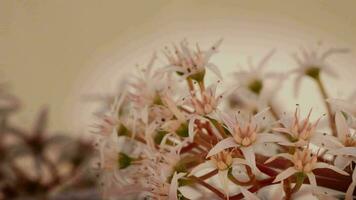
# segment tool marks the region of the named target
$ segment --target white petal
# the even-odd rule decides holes
[[[285,133],[291,136],[295,136],[294,135],[288,128],[273,128],[272,130],[276,132],[283,133]],[[288,127],[287,123],[283,123],[282,121],[283,126]]]
[[[232,137],[228,137],[228,138],[222,140],[213,147],[209,152],[207,156],[207,158],[220,152],[225,149],[228,149],[229,148],[238,146]]]
[[[184,176],[185,174],[186,173],[181,173],[177,174],[177,172],[175,172],[172,178],[169,189],[169,199],[172,200],[177,200],[178,198],[177,199],[178,184],[178,180]]]
[[[353,198],[353,194],[356,184],[356,170],[354,169],[352,176],[352,182],[349,186],[345,196],[345,200],[352,200]]]
[[[178,108],[174,101],[169,97],[166,95],[162,97],[162,99],[170,110],[177,118],[181,123],[185,123],[186,121],[186,119],[184,115]]]
[[[265,118],[267,114],[268,116],[268,112],[270,109],[270,107],[267,107],[261,110],[261,111],[254,115],[254,117],[253,117],[256,122],[259,123],[263,120],[264,116]]]
[[[311,185],[315,187],[317,186],[315,175],[312,173],[307,173],[307,176]]]
[[[259,169],[258,169],[256,165],[255,154],[254,150],[252,146],[247,146],[249,147],[241,147],[240,150],[241,150],[243,155],[244,155],[245,159],[250,167],[251,167],[254,174],[259,174],[261,173]]]
[[[334,165],[343,170],[344,169],[350,164],[352,159],[348,158],[344,158],[346,157],[340,155],[336,156],[336,158],[334,162]]]
[[[278,154],[269,158],[269,159],[264,162],[267,163],[271,162],[279,157],[281,157],[289,160],[292,161],[292,155],[287,153],[280,153],[282,154]]]
[[[284,137],[280,135],[275,134],[261,133],[259,134],[257,134],[257,138],[256,143],[265,143],[278,142],[276,143],[281,142],[289,142],[287,141],[289,140]]]
[[[356,157],[356,148],[354,147],[342,147],[342,148],[330,150],[328,153],[338,155],[346,155]]]
[[[331,135],[326,135],[323,133],[319,132],[315,132],[311,138],[310,137],[310,142],[320,147],[326,148],[327,149],[331,149],[340,148],[344,146],[337,138]]]
[[[298,77],[295,79],[294,88],[295,86],[294,91],[294,96],[297,97],[301,86],[301,80],[303,77],[303,75],[299,75],[298,73]]]
[[[238,165],[243,164],[244,165],[248,165],[247,161],[243,159],[239,158],[233,158],[232,163],[232,165]]]
[[[356,184],[356,182],[352,182],[349,186],[345,195],[345,200],[353,200],[353,194]]]
[[[335,121],[336,125],[337,133],[338,138],[342,141],[345,141],[346,135],[350,134],[349,128],[347,124],[346,120],[342,114],[341,112],[337,112],[335,116]]]
[[[340,76],[334,71],[336,70],[333,70],[331,66],[325,63],[321,69],[324,73],[334,78],[338,78]]]
[[[253,193],[252,193],[248,190],[242,187],[240,187],[240,190],[243,195],[245,198],[245,200],[259,200],[261,199],[256,196],[258,195],[256,195]]]
[[[188,129],[189,141],[191,141],[191,143],[194,139],[195,134],[194,129],[195,122],[196,118],[194,117],[193,117],[189,120]]]
[[[314,169],[323,168],[327,168],[332,170],[343,175],[347,175],[345,176],[349,175],[348,173],[332,165],[320,162],[317,162],[315,165]]]
[[[194,168],[192,170],[189,174],[189,176],[194,175],[198,172],[199,172],[206,169],[216,169],[216,167],[214,163],[212,162],[214,161],[209,160],[205,161],[206,162],[200,164]]]
[[[209,63],[205,66],[208,68],[215,74],[217,75],[220,80],[223,80],[223,77],[219,69],[216,65],[212,63]]]
[[[277,176],[273,182],[275,183],[283,180],[295,174],[296,172],[297,174],[297,170],[293,167],[291,167],[287,168],[287,169],[283,171],[279,174]]]
[[[272,49],[272,50],[268,52],[266,56],[262,59],[261,60],[258,64],[257,66],[257,70],[260,71],[266,66],[266,64],[268,61],[274,54],[276,50],[274,49]]]
[[[219,112],[219,115],[221,119],[226,126],[226,128],[230,131],[228,132],[232,132],[235,125],[235,121],[233,117],[229,114],[225,112]]]
[[[229,196],[228,179],[227,174],[228,174],[228,170],[219,170],[218,173],[219,180],[221,184],[226,196]]]

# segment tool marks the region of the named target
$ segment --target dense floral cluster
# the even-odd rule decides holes
[[[146,67],[140,68],[130,76],[125,87],[107,112],[101,116],[93,131],[97,137],[95,145],[99,155],[95,167],[101,173],[100,186],[105,199],[123,199],[125,195],[140,199],[276,199],[293,199],[309,194],[320,199],[352,199],[356,182],[356,174],[353,170],[356,159],[355,121],[356,107],[352,98],[348,100],[335,99],[328,97],[321,76],[336,75],[327,60],[331,55],[348,52],[348,50],[332,48],[322,53],[312,50],[301,49],[301,55],[294,55],[298,67],[289,74],[266,72],[265,66],[275,51],[270,52],[256,64],[249,62],[249,70],[241,70],[235,73],[233,86],[222,92],[218,92],[223,86],[222,76],[217,66],[211,62],[211,57],[218,52],[222,39],[204,51],[198,44],[193,49],[184,39],[180,44],[165,48],[163,52],[167,60],[167,66],[157,67],[155,61],[158,56],[154,55]],[[295,77],[296,95],[302,78],[309,78],[314,80],[320,91],[327,112],[316,120],[311,120],[312,110],[306,115],[301,114],[301,108],[297,105],[294,113],[280,112],[274,98],[277,91],[289,75]],[[215,81],[206,86],[207,68],[215,74]]]

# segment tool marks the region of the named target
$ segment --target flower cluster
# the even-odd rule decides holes
[[[226,89],[217,65],[213,63],[212,58],[218,52],[222,39],[206,50],[197,45],[193,49],[185,39],[180,44],[165,48],[163,56],[167,58],[167,65],[159,67],[155,62],[159,55],[154,54],[148,65],[135,71],[128,77],[127,84],[117,97],[110,110],[100,116],[93,132],[96,136],[95,146],[98,152],[98,160],[93,164],[100,173],[100,187],[105,199],[121,199],[125,196],[141,199],[235,199],[293,199],[306,195],[312,195],[320,199],[328,198],[333,199],[344,198],[349,200],[353,198],[354,188],[356,184],[354,168],[356,160],[355,116],[356,104],[351,100],[334,99],[328,96],[322,80],[323,74],[335,75],[327,60],[331,56],[337,53],[345,53],[349,50],[332,48],[321,54],[315,50],[302,50],[301,56],[295,56],[298,67],[288,73],[266,72],[266,64],[276,51],[271,51],[256,65],[250,61],[248,70],[236,71],[233,87]],[[326,113],[314,120],[312,109],[307,114],[303,114],[299,105],[295,107],[294,113],[281,112],[275,101],[276,93],[289,76],[295,77],[297,89],[302,78],[311,78],[319,88]],[[206,75],[209,68],[216,76],[212,82],[208,83]]]

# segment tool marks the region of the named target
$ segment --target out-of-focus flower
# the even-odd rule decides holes
[[[9,112],[16,111],[20,106],[20,102],[18,98],[11,94],[1,87],[1,84],[0,86],[0,113],[1,115],[11,113]]]
[[[319,79],[320,73],[322,72],[336,78],[337,75],[331,65],[327,62],[327,58],[333,55],[338,54],[348,53],[350,49],[342,48],[330,48],[322,53],[318,52],[318,49],[309,49],[301,48],[301,55],[298,55],[296,52],[293,56],[299,67],[291,72],[296,74],[295,85],[295,94],[296,96],[299,92],[301,81],[304,76],[308,76],[314,79]],[[318,44],[319,47],[322,44]]]
[[[139,109],[147,109],[148,106],[155,105],[162,105],[161,97],[161,93],[165,93],[165,92],[173,87],[170,82],[168,78],[163,71],[154,69],[154,64],[157,57],[155,53],[145,68],[136,70],[136,72],[131,78],[129,85],[130,89],[128,93],[128,96],[131,101],[135,103],[133,105]]]
[[[196,51],[192,50],[189,46],[187,40],[180,41],[180,47],[174,46],[172,52],[167,46],[164,51],[164,52],[169,62],[168,68],[173,71],[175,71],[184,78],[190,78],[199,82],[203,81],[205,74],[205,69],[208,68],[212,71],[222,80],[222,77],[220,72],[216,65],[210,62],[210,59],[213,54],[217,53],[219,47],[222,42],[222,39],[220,39],[209,49],[205,51],[201,50],[198,44]]]
[[[314,176],[313,170],[323,168],[327,168],[332,170],[343,175],[349,175],[346,172],[332,165],[325,163],[321,162],[317,162],[317,155],[313,155],[311,151],[307,147],[306,149],[300,150],[296,150],[294,154],[295,155],[293,155],[286,153],[279,154],[277,155],[272,157],[266,161],[266,163],[270,162],[274,160],[278,157],[282,157],[292,162],[294,166],[290,167],[283,171],[275,178],[274,182],[279,182],[293,175],[297,174],[297,176],[307,176],[311,185],[313,186],[317,186],[315,175]]]
[[[267,112],[267,108],[266,110],[259,113],[251,117],[248,120],[240,118],[239,120],[237,114],[231,115],[221,114],[222,119],[227,129],[231,134],[231,136],[222,140],[213,147],[208,153],[207,158],[218,153],[225,149],[232,148],[239,148],[242,152],[248,164],[252,169],[255,173],[260,172],[256,166],[255,156],[255,152],[254,148],[256,144],[257,145],[265,143],[278,142],[285,141],[284,138],[280,137],[277,135],[267,133],[262,131],[260,125],[265,118],[264,117],[260,118],[261,115],[265,112]]]
[[[257,113],[267,106],[271,103],[272,99],[276,94],[281,84],[287,76],[280,73],[265,72],[266,65],[269,60],[275,52],[275,50],[271,50],[266,56],[262,58],[256,66],[253,64],[251,59],[248,60],[248,70],[241,70],[234,73],[236,79],[236,83],[240,86],[238,90],[230,96],[230,101],[242,104],[242,107],[246,107],[250,110]],[[268,87],[267,81],[274,80],[275,83],[272,84],[272,87]]]

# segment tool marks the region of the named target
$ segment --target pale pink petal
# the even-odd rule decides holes
[[[219,112],[219,115],[221,119],[225,125],[226,127],[229,131],[230,132],[232,132],[235,125],[235,120],[232,116],[227,113],[223,112]]]
[[[352,113],[356,112],[356,104],[354,103],[349,102],[344,100],[338,99],[328,99],[327,101],[339,109],[340,109],[345,112],[349,112]]]
[[[303,75],[297,75],[297,79],[296,77],[295,81],[294,85],[295,83],[294,88],[295,86],[294,91],[294,95],[295,97],[298,96],[299,91],[301,86],[301,80],[303,77]]]
[[[341,112],[337,112],[335,116],[335,121],[336,125],[337,133],[338,138],[342,141],[345,141],[346,135],[350,134],[350,131],[345,118],[342,114]]]
[[[325,64],[322,69],[323,72],[330,76],[334,78],[338,78],[339,77],[338,74],[334,71],[336,70],[333,70],[331,66]]]
[[[272,130],[276,132],[282,133],[286,133],[291,136],[295,136],[294,135],[288,128],[273,128]],[[287,125],[283,123],[284,127],[285,126]]]
[[[261,59],[257,66],[257,70],[259,71],[263,70],[263,69],[266,65],[266,64],[268,61],[274,54],[276,50],[274,49],[273,49],[267,53],[267,55]]]
[[[210,58],[213,54],[218,52],[218,48],[219,48],[223,41],[223,39],[219,39],[218,41],[214,43],[214,44],[210,49],[205,52],[205,57],[206,61],[210,59]]]
[[[274,181],[273,181],[274,183],[279,182],[293,175],[298,172],[294,167],[290,167],[288,168],[277,175]]]
[[[211,149],[206,157],[207,157],[207,158],[220,152],[225,149],[232,148],[230,147],[235,147],[239,146],[237,144],[232,137],[227,137],[229,138],[226,138],[222,140],[218,143]]]
[[[247,164],[246,160],[239,158],[233,158],[232,165],[238,165],[243,164],[244,165],[248,165],[248,162]]]
[[[356,170],[354,169],[352,176],[352,183],[350,184],[348,188],[345,196],[345,200],[352,200],[353,198],[353,194],[356,184]]]
[[[205,66],[208,68],[216,75],[217,75],[217,77],[221,80],[223,80],[223,77],[219,69],[216,65],[212,63],[209,63]]]
[[[284,198],[283,181],[281,181],[279,185],[278,183],[278,186],[274,191],[271,196],[271,199],[276,200],[283,200]]]
[[[219,170],[218,173],[219,180],[226,195],[227,196],[229,196],[228,179],[228,175],[227,177],[228,171],[229,170]]]
[[[183,177],[184,177],[185,173],[181,173],[177,174],[177,172],[175,172],[172,178],[169,189],[169,199],[172,200],[178,200],[177,196],[178,186],[178,180]]]
[[[330,150],[328,153],[336,155],[344,155],[356,157],[356,148],[354,147],[342,147],[342,148]]]
[[[317,185],[315,175],[312,173],[307,173],[307,176],[311,185],[316,187]]]
[[[275,134],[261,133],[259,134],[257,134],[257,138],[256,143],[260,143],[259,144],[263,143],[267,143],[276,142],[276,143],[283,142],[288,142],[288,139],[280,135]]]
[[[319,132],[315,132],[311,138],[310,137],[310,142],[320,147],[326,148],[327,149],[331,149],[340,148],[344,146],[337,138],[331,135],[328,135],[324,133]]]
[[[175,103],[169,96],[166,95],[162,97],[162,99],[167,106],[170,110],[177,118],[181,123],[185,123],[186,121],[186,119],[183,113],[180,111]]]
[[[189,141],[191,141],[191,143],[194,139],[195,133],[194,129],[195,123],[196,118],[194,117],[193,117],[189,120],[188,129]]]
[[[279,157],[285,158],[286,159],[292,161],[293,158],[291,154],[285,153],[280,153],[282,154],[278,154],[271,157],[267,160],[264,162],[267,163],[271,162]]]
[[[261,123],[268,113],[270,109],[270,107],[266,107],[261,110],[261,111],[254,115],[253,120],[254,118],[254,122],[258,124]]]
[[[206,161],[205,162],[200,164],[194,168],[192,170],[189,174],[189,175],[193,175],[203,170],[210,169],[216,169],[216,167],[214,163],[212,162],[214,161],[208,160]]]
[[[242,187],[240,187],[240,190],[244,197],[246,197],[243,199],[248,200],[259,200],[261,199],[256,196],[258,195],[256,195],[253,193],[252,193],[248,190]]]
[[[252,146],[247,146],[249,147],[241,147],[240,150],[241,150],[243,155],[244,155],[245,159],[250,167],[251,167],[254,174],[259,174],[261,173],[259,169],[258,169],[256,165],[255,154],[254,150]]]
[[[345,195],[345,200],[353,200],[353,194],[356,184],[356,182],[352,182],[349,186]]]
[[[325,163],[319,162],[318,161],[315,165],[314,169],[323,168],[327,168],[332,170],[343,175],[347,175],[345,176],[349,175],[348,173],[332,165]]]
[[[334,163],[334,165],[341,169],[345,169],[349,164],[351,164],[352,159],[344,157],[344,156],[339,155],[337,156],[336,157]]]

